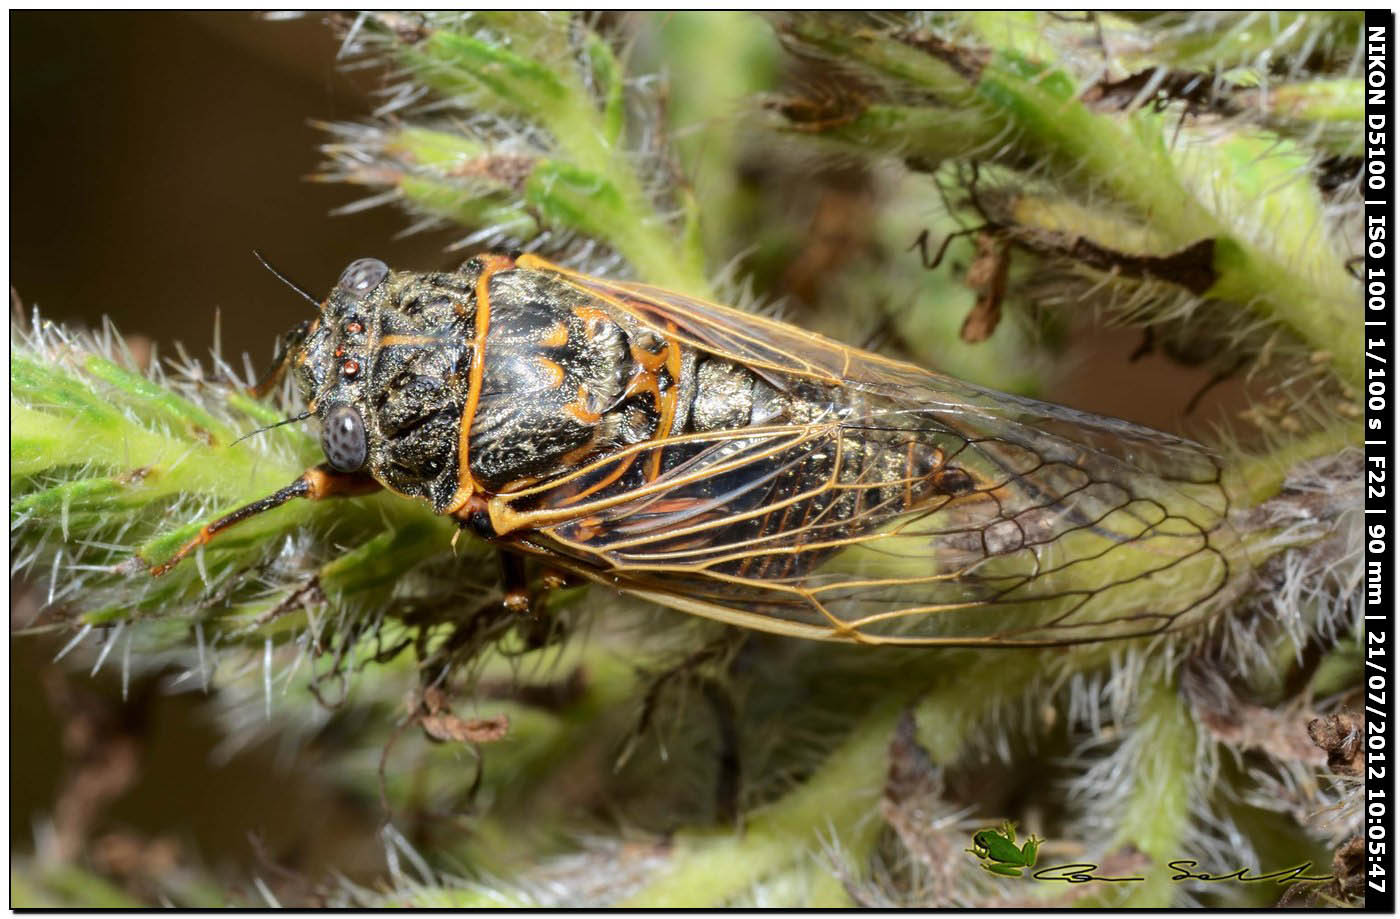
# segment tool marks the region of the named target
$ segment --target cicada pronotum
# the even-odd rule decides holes
[[[646,285],[610,281],[567,270],[535,256],[490,254],[471,259],[453,273],[395,272],[373,258],[352,262],[312,320],[293,333],[284,360],[321,425],[326,461],[277,493],[211,523],[157,573],[233,523],[295,497],[317,499],[384,489],[423,501],[516,558],[536,558],[549,568],[725,623],[805,638],[893,644],[1052,645],[1154,634],[1203,620],[1239,566],[1217,462],[1197,444],[1128,423],[997,393],[837,343],[789,325]]]

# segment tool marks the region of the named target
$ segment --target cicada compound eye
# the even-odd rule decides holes
[[[363,258],[350,263],[342,273],[337,283],[338,287],[357,296],[362,296],[373,290],[389,274],[389,268],[382,260],[371,258]]]
[[[330,466],[339,472],[350,473],[361,470],[367,459],[368,448],[366,431],[362,417],[353,406],[344,404],[334,407],[328,414],[323,424],[322,437],[322,447]]]

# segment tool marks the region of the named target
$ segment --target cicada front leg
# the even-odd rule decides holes
[[[305,320],[280,338],[271,370],[262,379],[247,390],[251,398],[260,399],[275,390],[282,382],[305,341],[316,326],[317,320]]]
[[[209,542],[219,533],[244,520],[275,508],[295,498],[314,500],[354,497],[375,492],[383,486],[367,473],[343,473],[323,464],[311,468],[287,486],[270,495],[235,510],[202,527],[200,531],[165,561],[148,568],[152,576],[160,576],[171,570],[193,551]]]
[[[547,571],[532,584],[528,579],[524,558],[501,548],[498,553],[501,566],[502,598],[485,601],[456,621],[456,626],[441,641],[434,641],[432,629],[421,629],[417,641],[417,651],[421,664],[422,680],[425,687],[438,685],[457,669],[461,663],[473,660],[488,646],[497,645],[513,632],[519,639],[519,645],[513,642],[509,645],[516,650],[503,653],[525,653],[556,643],[564,637],[563,625],[548,613],[544,605],[550,591],[573,583]]]
[[[531,592],[524,559],[513,553],[498,549],[497,553],[503,594],[503,604],[508,611],[520,616],[531,615],[536,604],[536,599]]]

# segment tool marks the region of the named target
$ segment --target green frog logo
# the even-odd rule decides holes
[[[973,834],[971,848],[964,850],[980,858],[980,867],[991,873],[1007,877],[1021,877],[1023,869],[1034,867],[1038,854],[1038,849],[1043,840],[1032,834],[1022,846],[1017,846],[1015,826],[1007,820],[999,829],[986,828]]]

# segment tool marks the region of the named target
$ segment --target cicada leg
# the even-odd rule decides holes
[[[474,659],[482,649],[501,640],[513,629],[522,636],[524,646],[517,653],[534,650],[559,640],[563,632],[556,621],[542,613],[542,603],[549,589],[564,585],[546,577],[541,579],[546,589],[532,591],[527,580],[523,559],[502,549],[498,554],[501,565],[503,599],[483,602],[460,620],[454,629],[440,642],[430,647],[432,629],[421,629],[416,643],[424,687],[437,685],[449,676],[459,663]],[[421,620],[430,623],[431,617]]]
[[[680,678],[694,683],[708,707],[715,723],[717,746],[717,768],[714,792],[716,821],[723,824],[737,824],[740,818],[741,765],[737,707],[731,692],[721,679],[701,671],[705,665],[714,665],[723,671],[749,636],[743,632],[731,630],[721,638],[692,653],[678,664],[653,677],[642,703],[642,710],[632,734],[619,758],[618,768],[631,757],[637,742],[649,729],[654,719],[664,689]]]
[[[478,605],[461,618],[452,617],[456,624],[446,636],[439,639],[440,632],[431,627],[448,613],[448,607],[437,606],[433,615],[412,624],[419,626],[415,647],[419,663],[419,678],[422,689],[445,686],[461,666],[477,659],[483,650],[497,643],[506,636],[515,623],[515,617],[500,600],[494,598]]]
[[[248,389],[248,394],[254,398],[261,398],[274,390],[282,381],[305,340],[314,329],[318,320],[312,319],[304,321],[281,337],[272,367],[264,378]]]
[[[374,478],[362,473],[340,473],[323,464],[309,469],[295,481],[271,495],[237,509],[206,525],[168,560],[149,568],[152,576],[160,576],[172,569],[195,549],[207,544],[220,532],[244,520],[277,507],[295,498],[314,500],[350,497],[367,494],[378,490],[382,487]]]
[[[530,590],[524,559],[513,553],[499,549],[497,553],[503,593],[503,604],[509,611],[518,615],[529,615],[536,602]]]
[[[737,709],[732,693],[719,680],[703,675],[700,680],[700,689],[714,717],[718,737],[717,768],[714,792],[716,819],[718,823],[738,826],[741,818],[740,801],[742,772],[741,767]]]
[[[534,651],[559,642],[565,637],[565,630],[562,622],[550,613],[546,606],[549,596],[554,590],[577,585],[582,582],[552,568],[542,570],[532,584],[529,579],[524,558],[515,553],[502,549],[497,552],[500,565],[504,607],[517,617],[517,633],[521,636],[525,651]]]

